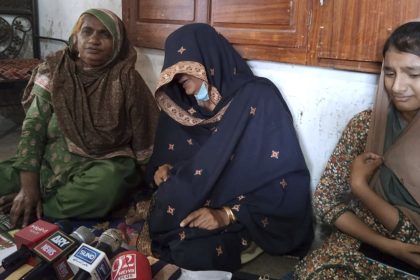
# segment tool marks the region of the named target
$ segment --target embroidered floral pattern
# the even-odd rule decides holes
[[[208,83],[205,69],[203,65],[197,62],[191,61],[181,61],[163,70],[160,75],[157,86],[157,90],[162,87],[162,86],[171,82],[176,74],[182,73],[191,75],[196,77]]]
[[[237,211],[235,212],[239,212],[241,204],[240,206],[240,204],[236,204],[230,209]]]
[[[241,244],[244,246],[247,246],[248,245],[248,241],[246,239],[242,238],[241,240]]]
[[[252,107],[251,105],[250,110],[250,115],[255,116],[256,112],[256,107]]]
[[[287,185],[288,185],[286,180],[283,178],[280,182],[280,184],[283,189],[287,187]]]
[[[179,233],[180,239],[180,240],[184,240],[186,238],[186,234],[185,231],[183,231]]]
[[[239,197],[238,195],[238,201],[240,201],[246,198],[245,197],[244,195],[240,195]]]
[[[180,48],[180,49],[177,50],[178,53],[182,55],[186,50],[182,45]]]
[[[218,122],[221,120],[225,112],[230,105],[231,101],[221,109],[212,117],[208,119],[203,119],[196,117],[192,116],[189,112],[185,110],[180,107],[174,102],[162,91],[158,91],[155,95],[156,100],[162,110],[163,110],[172,118],[179,123],[186,126],[193,126],[203,124],[208,124]]]
[[[197,118],[192,116],[196,111],[192,108],[186,111],[180,107],[167,96],[163,91],[159,90],[162,86],[171,82],[176,74],[183,73],[194,76],[208,83],[205,69],[203,65],[197,62],[187,61],[181,61],[163,70],[159,78],[155,98],[161,109],[165,111],[170,116],[179,123],[186,126],[194,126],[200,124],[214,123],[221,120],[226,110],[230,104],[230,102],[226,105],[214,116],[212,118],[206,119]],[[221,95],[214,86],[210,86],[210,91],[209,96],[213,104],[217,105],[221,99]]]
[[[264,228],[268,226],[269,222],[267,217],[265,217],[265,218],[261,220],[261,222]]]
[[[188,113],[190,113],[192,115],[196,113],[196,110],[192,107],[186,111],[188,111]]]
[[[223,254],[223,251],[222,246],[218,245],[220,246],[216,247],[217,256],[219,256]]]
[[[273,150],[270,157],[273,158],[278,159],[279,157],[279,151],[275,151]]]
[[[174,208],[169,205],[168,206],[167,213],[173,216],[175,211],[175,208]]]

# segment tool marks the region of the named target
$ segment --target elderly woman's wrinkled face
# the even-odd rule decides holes
[[[413,119],[420,107],[420,57],[414,54],[399,51],[392,47],[385,53],[384,66],[384,83],[391,100],[395,106],[401,113],[404,119],[409,122]]]
[[[176,77],[177,82],[184,88],[186,94],[188,95],[192,95],[196,94],[199,90],[203,82],[202,80],[198,78],[188,74],[180,74],[180,75]]]
[[[83,62],[84,66],[92,68],[102,66],[111,59],[113,52],[113,40],[112,36],[103,24],[97,19],[93,16],[89,15],[86,15],[81,26],[80,30],[77,34],[77,49],[79,53],[79,59]]]

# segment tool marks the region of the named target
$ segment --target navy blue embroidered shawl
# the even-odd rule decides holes
[[[149,220],[153,251],[163,259],[189,269],[204,269],[235,270],[240,266],[240,252],[253,241],[265,251],[271,254],[305,255],[313,239],[309,175],[298,141],[289,109],[275,85],[267,79],[255,77],[249,67],[224,37],[207,24],[190,24],[182,27],[168,37],[165,47],[165,59],[156,94],[156,98],[162,110],[158,126],[154,151],[148,167],[148,177],[150,182],[158,166],[168,163],[174,166],[168,180],[159,186],[155,194]],[[218,208],[224,206],[230,206],[239,221],[224,228],[211,231],[194,228],[180,228],[179,224],[191,212],[202,207]],[[191,96],[187,96],[180,85],[172,80],[178,73],[186,73],[205,80],[212,88],[210,97],[218,106],[211,112],[202,109]]]

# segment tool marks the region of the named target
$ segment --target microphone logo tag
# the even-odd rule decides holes
[[[64,238],[60,236],[57,236],[50,240],[53,242],[58,245],[58,246],[62,248],[69,244],[70,242],[68,241]]]
[[[79,247],[79,248],[74,255],[77,258],[85,262],[85,263],[92,264],[96,259],[99,255],[99,253],[86,246],[83,245]]]
[[[38,245],[34,247],[35,252],[41,257],[47,260],[47,261],[51,261],[55,259],[58,255],[59,256],[62,251],[59,247],[56,246],[48,240],[43,240],[43,241],[38,244]]]
[[[43,233],[44,233],[44,234],[48,232],[49,231],[41,226],[35,225],[36,224],[31,224],[30,227],[33,231],[32,232],[36,234]]]
[[[114,261],[114,262],[112,266],[112,276],[113,274],[112,280],[132,279],[136,279],[137,275],[136,274],[136,255],[134,254],[124,254],[120,256]]]
[[[48,240],[63,250],[65,250],[70,246],[74,244],[75,242],[59,231],[58,231],[52,235],[49,238],[48,236]]]
[[[64,255],[73,248],[76,243],[75,241],[66,237],[64,233],[57,231],[34,247],[34,251],[43,259],[50,262]]]

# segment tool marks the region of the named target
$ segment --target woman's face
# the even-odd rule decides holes
[[[385,53],[384,66],[384,79],[385,87],[389,95],[391,100],[395,106],[401,113],[404,119],[409,122],[413,119],[420,107],[420,57],[411,53],[401,52],[392,47]]]
[[[113,39],[110,33],[100,21],[93,16],[89,15],[86,15],[83,20],[80,31],[77,34],[77,48],[79,53],[79,57],[85,66],[93,68],[101,66],[107,62],[111,59],[113,52]]]
[[[177,78],[177,82],[183,87],[187,95],[192,95],[196,94],[199,90],[203,82],[202,80],[198,78],[188,74],[180,74]]]

